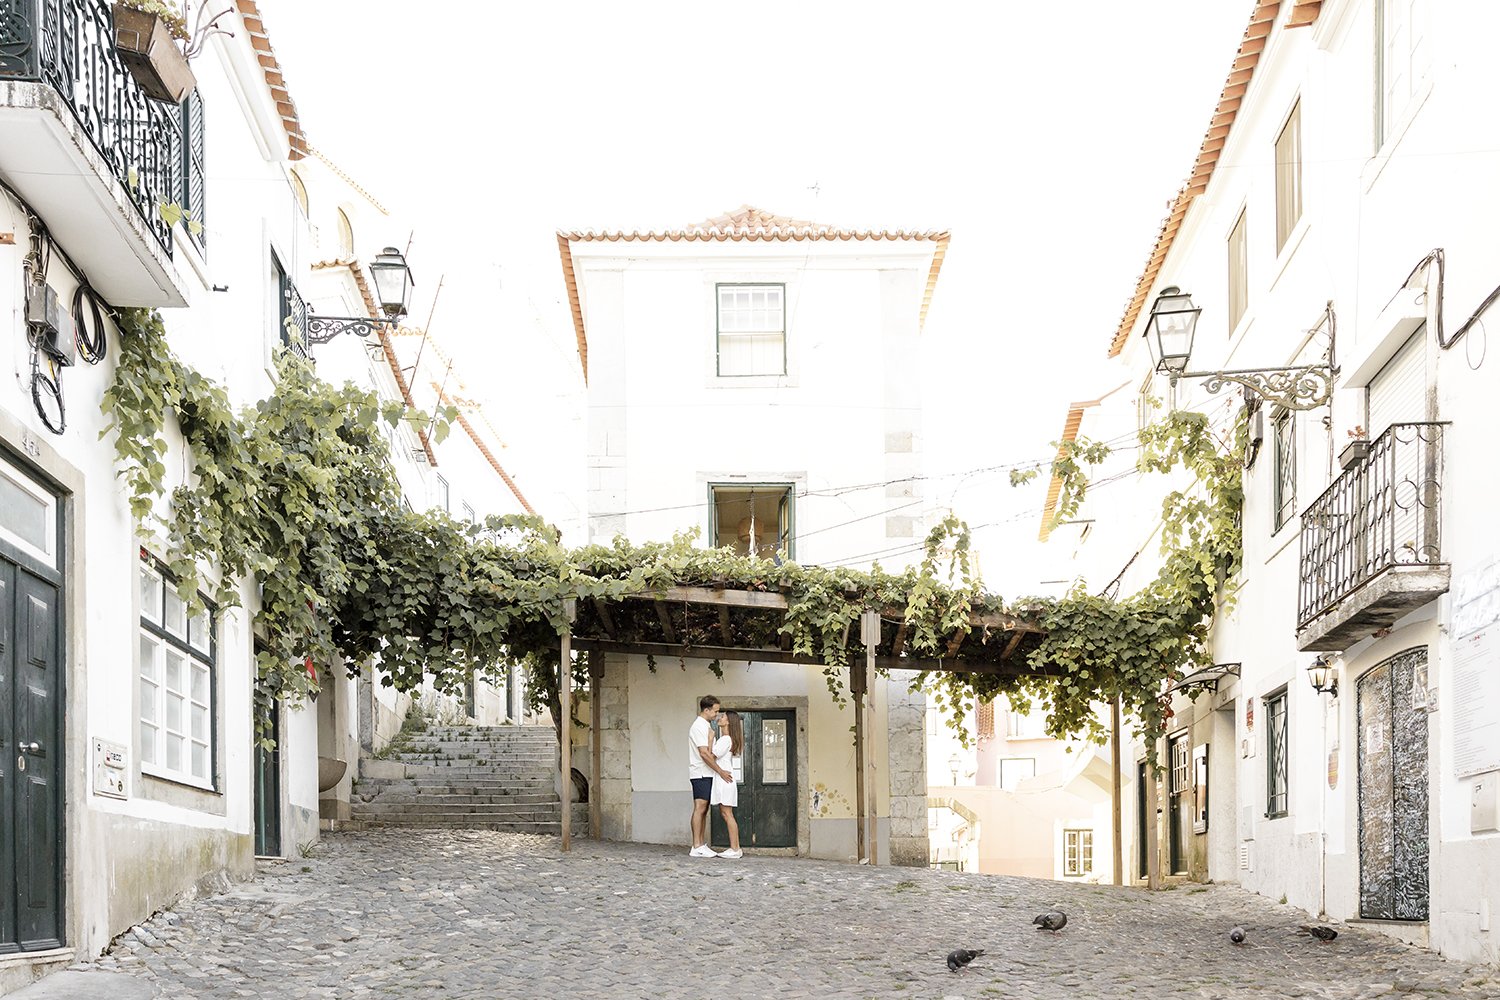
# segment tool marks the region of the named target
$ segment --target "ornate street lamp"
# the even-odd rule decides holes
[[[1312,661],[1307,669],[1310,682],[1315,692],[1337,697],[1339,677],[1339,665],[1342,660],[1341,656],[1337,657],[1327,654],[1321,654]]]
[[[1334,362],[1335,322],[1331,301],[1326,310],[1329,345],[1323,363],[1274,369],[1234,369],[1196,372],[1186,370],[1191,354],[1196,324],[1201,310],[1177,286],[1167,286],[1158,296],[1148,318],[1144,334],[1157,372],[1168,375],[1174,386],[1180,378],[1202,378],[1208,392],[1217,394],[1228,382],[1242,386],[1269,402],[1294,410],[1310,410],[1329,402],[1338,368]]]
[[[950,769],[952,781],[952,785],[956,787],[958,779],[958,773],[963,761],[956,752],[951,755],[947,762]]]
[[[1177,286],[1167,286],[1157,297],[1148,320],[1146,335],[1156,371],[1176,378],[1184,371],[1191,353],[1196,324],[1202,309],[1194,306],[1189,295],[1180,291]]]
[[[332,317],[309,315],[307,341],[311,344],[323,344],[346,332],[365,338],[375,334],[383,326],[396,326],[407,313],[411,288],[414,283],[403,254],[395,247],[385,247],[369,266],[379,307],[385,315],[381,317]]]

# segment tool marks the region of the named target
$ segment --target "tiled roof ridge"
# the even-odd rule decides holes
[[[1085,411],[1101,405],[1104,401],[1130,384],[1128,380],[1095,399],[1070,403],[1065,420],[1056,458],[1061,459],[1065,457],[1068,443],[1076,441]],[[1050,479],[1043,510],[1041,524],[1038,537],[1039,541],[1046,542],[1055,526],[1053,522],[1062,487],[1062,478],[1054,473]]]
[[[527,514],[536,515],[535,510],[520,490],[515,481],[503,467],[464,412],[465,401],[460,401],[449,395],[441,385],[433,381],[432,385],[442,405],[454,406],[457,411],[457,421],[482,455],[510,490]],[[481,407],[470,402],[466,405],[473,407],[493,434],[494,429]]]
[[[319,149],[308,144],[308,152],[319,160],[348,186],[367,201],[383,215],[388,216],[391,214],[385,207],[346,172]]]
[[[1249,22],[1231,67],[1188,179],[1175,196],[1168,214],[1161,224],[1152,250],[1109,346],[1108,356],[1113,357],[1120,353],[1134,328],[1169,251],[1192,203],[1207,188],[1261,56],[1267,44],[1282,0],[1254,0]],[[1307,26],[1315,21],[1320,11],[1321,0],[1291,0],[1292,8],[1286,24],[1290,28]]]
[[[245,26],[250,43],[255,52],[288,139],[290,161],[298,161],[308,154],[309,148],[298,117],[295,104],[286,86],[282,71],[271,44],[256,0],[235,0],[235,6]]]
[[[863,230],[839,228],[773,214],[747,204],[730,212],[681,229],[638,231],[558,230],[556,235],[567,294],[574,324],[582,372],[586,384],[588,379],[588,351],[586,333],[572,252],[573,242],[760,241],[848,240],[857,241],[932,241],[935,245],[919,313],[919,331],[924,328],[932,297],[951,237],[951,230]]]

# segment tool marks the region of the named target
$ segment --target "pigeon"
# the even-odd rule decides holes
[[[1244,928],[1240,926],[1235,926],[1229,932],[1229,940],[1235,945],[1243,945],[1246,940],[1246,932]]]
[[[1068,917],[1061,910],[1052,910],[1034,917],[1033,923],[1040,929],[1051,931],[1055,933],[1061,930],[1066,925]]]
[[[951,972],[958,972],[967,967],[972,960],[984,954],[984,949],[974,950],[958,949],[951,952],[947,957],[947,966]]]
[[[1339,933],[1334,929],[1325,925],[1300,925],[1299,929],[1299,933],[1310,935],[1324,942],[1333,941]]]

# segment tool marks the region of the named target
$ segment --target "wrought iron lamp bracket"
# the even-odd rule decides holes
[[[1334,380],[1340,370],[1331,364],[1326,363],[1317,365],[1299,366],[1282,369],[1240,369],[1211,372],[1183,372],[1170,376],[1174,386],[1179,378],[1204,378],[1204,388],[1210,393],[1217,393],[1227,384],[1232,383],[1247,388],[1268,402],[1292,410],[1311,410],[1328,403],[1332,396]]]
[[[382,328],[393,329],[399,325],[399,319],[347,317],[327,317],[313,314],[308,317],[307,342],[312,345],[320,345],[329,342],[342,333],[352,333],[363,339],[377,335]]]

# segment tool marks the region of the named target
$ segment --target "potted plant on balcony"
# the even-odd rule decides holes
[[[115,43],[122,60],[148,96],[159,101],[175,104],[181,102],[197,84],[188,62],[194,36],[181,13],[165,0],[116,0],[113,6],[116,35]]]
[[[1355,466],[1363,464],[1368,458],[1371,444],[1363,427],[1357,426],[1348,432],[1351,441],[1341,452],[1339,456],[1340,467],[1346,471]]]

